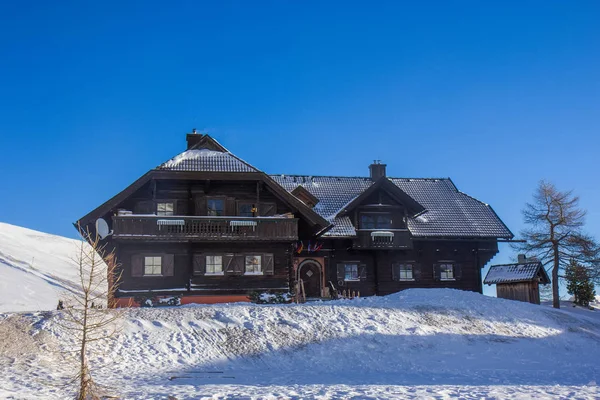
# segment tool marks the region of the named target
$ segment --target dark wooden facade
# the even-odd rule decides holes
[[[121,274],[121,282],[116,295],[124,305],[133,299],[153,296],[164,297],[183,296],[183,302],[245,301],[250,292],[285,292],[303,290],[311,297],[326,296],[334,290],[358,293],[362,296],[385,295],[409,288],[430,288],[445,287],[482,292],[481,268],[498,252],[496,239],[458,239],[413,237],[407,225],[408,219],[423,211],[423,207],[409,197],[385,177],[385,167],[375,163],[371,168],[375,184],[341,210],[340,215],[348,216],[356,229],[356,235],[349,237],[328,236],[329,222],[312,210],[320,200],[301,188],[290,193],[262,172],[152,170],[119,194],[77,222],[95,235],[95,221],[102,218],[112,232],[102,241],[115,251]],[[319,250],[306,246],[299,250],[298,244],[312,243],[320,243]],[[198,138],[187,135],[191,148],[199,143]],[[208,140],[207,150],[222,149]],[[303,287],[296,285],[301,279]]]
[[[507,299],[514,300],[536,304],[540,304],[539,282],[535,281],[529,282],[522,282],[499,284],[496,285],[497,297]]]

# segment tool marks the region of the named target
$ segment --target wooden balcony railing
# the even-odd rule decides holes
[[[407,229],[391,229],[387,230],[357,230],[357,236],[354,240],[353,247],[357,249],[412,249],[413,245],[410,233]]]
[[[129,216],[113,216],[113,234],[115,238],[126,239],[158,239],[204,241],[221,241],[225,240],[246,241],[285,241],[298,240],[298,220],[294,218],[256,217],[219,217],[183,216],[129,215]]]

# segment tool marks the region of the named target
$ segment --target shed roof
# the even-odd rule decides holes
[[[521,263],[497,265],[491,266],[484,280],[484,284],[513,283],[534,281],[538,276],[541,280],[540,283],[546,284],[551,282],[548,275],[540,262],[531,262],[529,263]]]

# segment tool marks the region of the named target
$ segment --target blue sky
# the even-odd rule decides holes
[[[127,186],[140,175],[184,149],[186,133],[194,127],[211,134],[239,156],[269,173],[365,175],[373,158],[388,163],[388,175],[400,177],[451,177],[461,190],[490,204],[516,234],[522,227],[521,211],[539,179],[549,179],[562,189],[575,189],[588,213],[588,231],[600,237],[600,189],[598,184],[600,107],[600,3],[595,1],[469,2],[301,2],[126,2],[22,2],[3,2],[0,6],[0,123],[1,170],[0,221],[73,237],[72,222]],[[507,261],[513,254],[506,244],[494,261]]]

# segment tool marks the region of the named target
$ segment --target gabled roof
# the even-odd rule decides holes
[[[123,190],[76,222],[85,225],[104,215],[134,193],[153,178],[168,179],[180,179],[184,173],[187,179],[194,178],[202,179],[205,174],[196,175],[196,173],[206,173],[214,179],[255,179],[264,183],[281,200],[305,218],[311,226],[317,226],[315,232],[324,231],[330,226],[330,222],[293,195],[285,190],[267,175],[231,153],[208,135],[198,136],[195,145],[145,174]],[[253,173],[249,175],[235,173]]]
[[[385,176],[380,178],[371,185],[341,209],[337,216],[340,217],[351,211],[359,205],[369,196],[377,190],[382,189],[392,196],[395,200],[404,205],[408,210],[411,216],[414,216],[426,210],[424,207],[408,195],[386,177]]]
[[[213,138],[208,135],[188,135],[188,141],[191,136],[195,143],[187,150],[181,153],[160,165],[156,169],[163,170],[198,172],[260,172],[257,168],[244,161],[230,152]]]
[[[449,178],[436,179],[430,178],[390,178],[388,179],[426,210],[414,217],[408,219],[408,227],[413,237],[478,238],[490,239],[495,238],[511,239],[513,235],[496,214],[490,206],[459,191]],[[329,236],[348,237],[357,235],[349,217],[337,215],[374,183],[370,178],[362,177],[279,175],[272,175],[272,178],[290,192],[300,184],[321,201],[312,209],[336,225],[325,235]]]
[[[546,284],[550,283],[550,278],[540,262],[531,262],[529,263],[521,263],[497,265],[491,266],[484,280],[484,284],[512,283],[523,282],[529,282],[539,277],[542,284]]]

